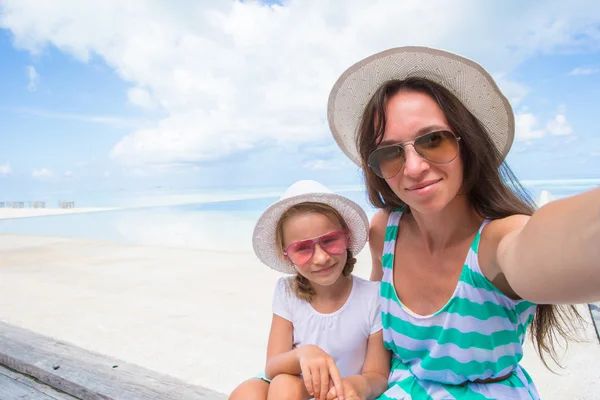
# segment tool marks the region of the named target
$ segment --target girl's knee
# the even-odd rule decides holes
[[[306,400],[310,398],[305,388],[303,380],[299,376],[284,374],[280,374],[273,379],[269,387],[268,394],[268,399],[295,400]]]
[[[228,398],[228,400],[266,400],[268,395],[269,387],[269,383],[261,379],[256,378],[252,378],[244,382],[237,387],[233,391]]]

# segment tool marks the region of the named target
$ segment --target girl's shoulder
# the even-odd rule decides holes
[[[365,297],[372,298],[378,298],[379,294],[380,286],[381,282],[377,281],[371,281],[357,276],[353,274],[352,276],[355,287],[355,290],[358,296],[365,298]]]
[[[346,318],[352,318],[355,323],[362,320],[361,325],[365,333],[371,334],[378,330],[381,323],[380,310],[381,312],[380,301],[380,282],[367,280],[353,275],[354,283],[353,291],[355,292],[350,306],[347,313]]]
[[[274,296],[282,298],[291,299],[295,298],[293,291],[293,281],[295,276],[285,276],[279,277],[275,285]]]

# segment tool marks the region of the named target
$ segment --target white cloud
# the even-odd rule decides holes
[[[530,88],[525,85],[525,84],[513,81],[509,79],[503,75],[496,75],[494,77],[500,89],[508,99],[512,106],[514,107],[520,104],[523,100],[530,92]]]
[[[600,73],[600,68],[599,68],[578,67],[568,73],[568,75],[573,76],[590,75],[598,73]]]
[[[20,107],[6,107],[0,106],[0,109],[12,112],[34,116],[43,118],[67,120],[80,121],[91,123],[104,124],[120,127],[140,127],[149,122],[134,119],[111,116],[91,115],[68,113],[63,113],[32,108]]]
[[[52,179],[54,176],[54,172],[45,168],[41,168],[43,169],[34,169],[32,172],[32,177],[38,179]]]
[[[146,177],[150,175],[146,169],[140,167],[136,167],[131,170],[131,174],[136,177]]]
[[[326,145],[322,146],[314,146],[306,147],[303,151],[303,152],[308,153],[315,155],[322,156],[330,156],[338,155],[339,149],[336,145]]]
[[[328,166],[328,161],[326,160],[310,160],[312,161],[308,161],[303,164],[303,168],[314,170],[329,169]]]
[[[64,174],[65,177],[69,177],[73,176],[73,172],[71,171],[65,171]]]
[[[342,156],[337,145],[333,144],[320,145],[316,143],[313,145],[300,147],[299,151],[305,161],[302,162],[302,168],[312,170],[334,170],[344,168],[352,168],[355,166],[348,159]]]
[[[574,133],[572,127],[568,122],[565,115],[562,113],[558,113],[552,120],[547,123],[547,128],[550,133],[555,136],[570,135]]]
[[[537,117],[525,108],[515,114],[515,140],[527,142],[545,137],[549,133],[554,136],[565,136],[574,135],[566,138],[565,145],[575,140],[573,128],[571,126],[566,117],[566,105],[561,105],[553,119],[549,120],[546,124],[546,129],[539,127],[538,121]]]
[[[332,170],[339,169],[349,166],[346,164],[346,160],[328,159],[327,160],[321,159],[315,159],[317,160],[312,160],[304,162],[302,166],[303,168],[313,170]]]
[[[330,138],[326,120],[327,95],[336,78],[350,64],[371,53],[395,46],[413,44],[441,47],[466,55],[487,67],[498,79],[513,104],[518,104],[529,90],[523,84],[503,78],[525,60],[540,53],[569,50],[594,51],[600,49],[600,8],[591,0],[575,7],[561,0],[538,3],[518,3],[502,4],[464,0],[456,2],[416,2],[340,0],[318,1],[288,0],[284,6],[236,1],[208,0],[200,2],[190,0],[167,4],[159,1],[130,2],[104,0],[101,7],[92,7],[76,0],[57,0],[45,3],[34,0],[5,0],[1,2],[0,25],[10,30],[18,47],[38,52],[51,45],[85,62],[93,55],[101,59],[132,87],[127,93],[130,103],[146,108],[159,106],[166,116],[153,126],[135,129],[112,149],[111,156],[119,162],[136,166],[186,164],[216,159],[235,152],[244,151],[266,142],[308,143]],[[522,117],[520,137],[538,137],[542,131]]]
[[[127,94],[129,101],[133,104],[142,108],[149,109],[154,109],[157,105],[155,101],[152,97],[147,90],[137,87],[136,88],[132,88],[128,90]]]
[[[532,113],[516,113],[515,118],[515,141],[529,141],[540,138],[544,137],[546,133],[543,129],[539,129],[537,119]]]
[[[26,67],[26,71],[28,79],[28,83],[27,87],[29,91],[36,91],[40,80],[40,77],[36,70],[34,66],[30,65]]]
[[[10,163],[3,163],[5,164],[0,164],[0,176],[11,175],[12,175],[13,172]]]

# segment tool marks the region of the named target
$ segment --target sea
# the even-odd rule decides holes
[[[148,246],[157,246],[231,252],[252,252],[252,230],[261,213],[281,196],[287,187],[186,190],[175,190],[168,188],[157,187],[139,191],[92,192],[75,196],[75,207],[112,207],[116,210],[97,212],[0,220],[0,233],[52,236],[97,240]],[[600,186],[600,178],[589,179],[525,180],[521,182],[534,200],[543,199],[553,200],[577,194]],[[329,187],[332,191],[344,195],[361,205],[370,218],[376,211],[368,202],[363,185]]]

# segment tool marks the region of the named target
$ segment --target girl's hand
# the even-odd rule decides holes
[[[340,373],[335,362],[331,356],[317,346],[313,345],[305,345],[296,349],[298,359],[307,392],[317,400],[326,400],[330,387],[330,377],[336,392],[338,400],[344,400],[344,389]]]
[[[344,397],[345,400],[366,400],[364,396],[359,392],[358,388],[354,385],[352,380],[343,378],[342,381],[345,396]],[[326,400],[341,400],[337,393],[336,387],[331,387],[327,395]]]

